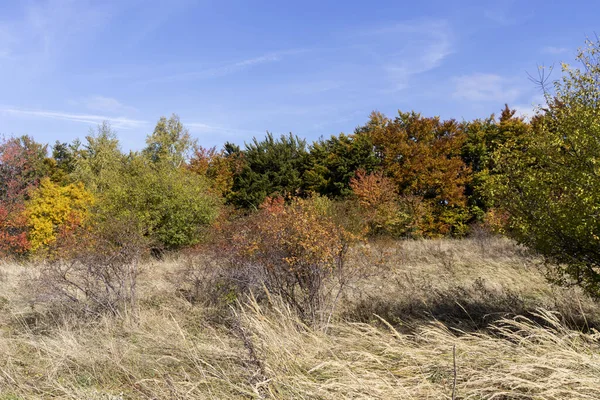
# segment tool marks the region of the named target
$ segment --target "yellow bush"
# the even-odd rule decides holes
[[[67,186],[61,186],[53,182],[49,178],[44,178],[37,189],[31,194],[31,198],[26,205],[25,213],[28,229],[28,235],[32,253],[45,248],[56,242],[58,235],[67,233],[84,222],[88,218],[94,199],[91,193],[85,189],[82,183],[74,183]]]

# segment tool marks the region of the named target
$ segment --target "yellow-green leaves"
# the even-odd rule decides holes
[[[211,223],[218,214],[221,201],[210,189],[207,179],[185,169],[175,167],[168,163],[154,163],[142,156],[132,154],[122,169],[122,173],[105,192],[99,195],[99,222],[109,224],[115,221],[129,224],[145,237],[151,239],[157,246],[172,249],[195,244],[199,241],[201,228]]]
[[[597,173],[596,159],[600,153],[600,74],[600,42],[588,42],[588,47],[580,52],[578,60],[584,67],[578,70],[563,64],[563,77],[555,82],[553,93],[548,92],[543,114],[535,117],[531,123],[531,134],[519,144],[499,149],[496,153],[495,178],[489,182],[495,202],[509,215],[507,232],[522,243],[538,251],[556,266],[553,277],[557,283],[578,283],[590,294],[600,298],[600,255],[597,238],[600,234],[600,177]]]

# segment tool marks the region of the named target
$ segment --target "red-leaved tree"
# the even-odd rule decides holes
[[[23,213],[25,202],[31,189],[37,187],[39,181],[47,172],[46,156],[47,152],[46,146],[38,143],[28,136],[16,138],[0,138],[0,256],[15,255],[21,254],[27,251],[29,247],[26,232],[26,223]]]

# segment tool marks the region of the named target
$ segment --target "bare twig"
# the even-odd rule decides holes
[[[549,88],[550,78],[552,73],[554,69],[554,64],[548,67],[544,66],[537,65],[537,78],[528,72],[527,71],[528,78],[530,81],[540,88],[543,94],[546,95],[549,93]]]

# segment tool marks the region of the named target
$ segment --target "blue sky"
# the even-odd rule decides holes
[[[527,72],[536,74],[536,66],[572,62],[577,48],[583,45],[585,38],[598,30],[599,1],[550,2],[546,0],[444,1],[257,1],[130,0],[108,1],[65,0],[13,1],[0,1],[0,134],[11,135],[29,134],[40,142],[69,141],[87,135],[89,128],[107,119],[117,131],[124,149],[140,149],[160,116],[177,112],[194,137],[205,146],[220,145],[227,141],[242,143],[270,131],[276,134],[292,132],[310,140],[343,132],[350,133],[376,109],[392,117],[399,109],[461,120],[486,116],[501,109],[505,102],[525,113],[540,99],[539,90],[527,79]]]

